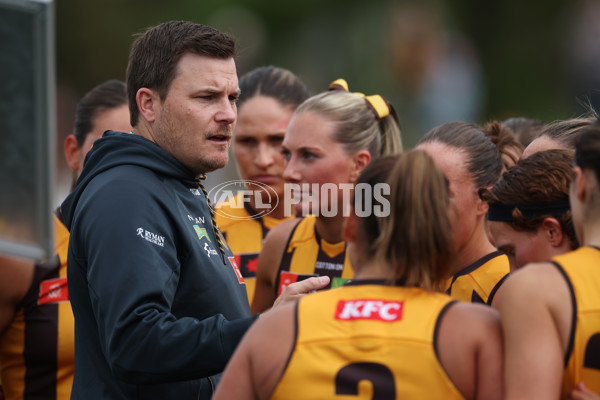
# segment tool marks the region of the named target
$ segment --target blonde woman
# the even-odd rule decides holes
[[[329,276],[331,286],[339,286],[354,276],[346,252],[346,244],[341,235],[343,216],[345,191],[356,182],[357,177],[374,157],[402,152],[399,124],[393,107],[380,95],[366,96],[349,92],[345,80],[338,80],[331,84],[332,90],[311,97],[296,109],[288,126],[282,147],[286,165],[283,176],[289,186],[296,189],[296,214],[299,218],[285,222],[272,229],[266,239],[258,261],[256,290],[252,305],[252,313],[264,311],[272,306],[276,298],[290,283],[312,276]],[[332,191],[323,190],[333,187]]]

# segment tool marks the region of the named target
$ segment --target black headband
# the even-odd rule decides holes
[[[525,219],[531,219],[547,215],[558,217],[563,215],[570,210],[570,205],[568,201],[558,201],[556,202],[537,203],[525,204],[489,204],[488,219],[490,221],[512,222],[513,220],[512,214],[515,208],[519,209]]]

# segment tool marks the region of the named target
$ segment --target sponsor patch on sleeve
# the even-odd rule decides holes
[[[67,277],[62,277],[64,278],[59,278],[41,281],[39,295],[37,303],[38,305],[49,304],[64,302],[69,301],[69,296],[67,282]]]
[[[335,319],[348,321],[355,320],[376,320],[386,322],[394,322],[402,320],[402,315],[404,302],[373,299],[355,299],[351,300],[339,300],[335,313]]]

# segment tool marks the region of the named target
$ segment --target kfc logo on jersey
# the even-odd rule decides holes
[[[358,299],[354,300],[339,300],[334,317],[338,320],[347,320],[347,321],[364,319],[371,320],[376,320],[386,322],[394,322],[402,319],[403,302],[372,299]]]

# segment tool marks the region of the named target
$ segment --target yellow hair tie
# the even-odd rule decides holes
[[[366,96],[365,98],[369,104],[375,112],[379,119],[382,119],[390,115],[390,105],[382,96],[378,95],[372,95],[370,96]]]
[[[332,90],[343,90],[347,92],[349,92],[349,88],[347,83],[343,78],[342,80],[341,78],[334,81],[329,85],[329,89]]]
[[[382,119],[390,115],[391,108],[389,103],[380,95],[375,95],[365,96],[363,93],[355,92],[353,93],[364,98],[366,101],[368,106],[372,109],[375,114],[377,118]],[[340,78],[332,82],[329,86],[329,90],[343,90],[349,93],[349,87],[346,81]]]

